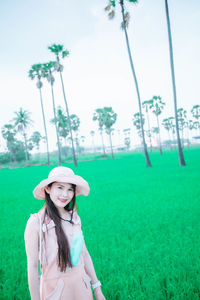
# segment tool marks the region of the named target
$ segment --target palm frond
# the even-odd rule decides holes
[[[111,5],[111,6],[115,7],[116,6],[115,1],[116,0],[109,0]]]
[[[35,77],[35,76],[33,72],[33,70],[29,70],[28,73],[28,77],[32,78],[31,79],[32,81]]]
[[[103,9],[106,11],[110,11],[111,7],[111,4],[109,4]]]
[[[70,54],[68,50],[67,49],[63,51],[62,52],[62,58],[64,58]]]
[[[115,11],[113,9],[108,15],[109,20],[110,19],[113,19],[115,16]]]

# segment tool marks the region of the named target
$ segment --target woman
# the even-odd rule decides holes
[[[45,204],[39,212],[31,215],[27,223],[25,231],[25,242],[28,266],[28,280],[31,300],[89,300],[93,299],[92,291],[90,286],[92,285],[96,300],[105,300],[101,288],[101,284],[96,275],[92,261],[85,244],[81,228],[81,222],[76,210],[76,196],[81,194],[87,196],[89,192],[89,185],[82,177],[75,175],[71,169],[64,167],[55,167],[49,174],[48,178],[40,182],[33,191],[35,198],[45,200]],[[37,274],[39,269],[41,276]]]

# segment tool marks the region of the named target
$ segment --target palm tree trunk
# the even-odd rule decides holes
[[[121,9],[123,22],[126,41],[128,52],[130,62],[132,73],[135,83],[136,90],[138,99],[139,109],[140,114],[140,118],[142,133],[142,139],[144,151],[145,158],[147,167],[151,167],[151,163],[149,157],[145,140],[143,124],[142,119],[142,112],[140,96],[137,79],[134,67],[131,53],[130,49],[128,36],[126,28],[125,18],[124,11],[124,0],[120,0]]]
[[[114,158],[113,150],[112,143],[111,132],[109,130],[109,137],[111,149],[111,153],[113,160]]]
[[[174,106],[175,118],[176,128],[177,138],[178,148],[179,162],[180,166],[185,166],[186,164],[184,158],[183,151],[181,145],[180,137],[179,132],[178,120],[177,113],[177,103],[176,90],[175,77],[174,66],[173,55],[172,38],[171,33],[170,22],[168,6],[168,2],[169,1],[165,0],[165,5],[167,24],[168,34],[169,44],[170,60],[171,72],[173,89],[174,101]]]
[[[65,93],[64,85],[61,71],[59,71],[61,80],[63,95],[65,103],[67,115],[68,124],[71,137],[72,145],[73,158],[74,166],[76,167],[78,166],[76,157],[74,145],[72,132],[70,118],[68,106]]]
[[[158,115],[156,115],[157,119],[158,132],[159,136],[159,147],[160,155],[162,155],[162,149],[161,142],[160,129]]]
[[[45,132],[46,143],[47,151],[47,163],[48,167],[50,165],[50,161],[49,150],[48,139],[46,125],[44,110],[43,105],[42,95],[41,88],[39,88],[40,94],[41,106],[43,119],[43,123]]]
[[[103,135],[102,130],[100,130],[100,133],[102,141],[102,145],[104,157],[106,157],[105,149]]]
[[[54,97],[53,84],[51,84],[52,99],[53,105],[54,116],[55,122],[56,133],[57,137],[58,153],[58,164],[59,166],[62,165],[61,153],[60,144],[57,125],[56,119],[56,115],[55,102]]]

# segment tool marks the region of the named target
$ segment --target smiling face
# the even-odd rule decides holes
[[[72,184],[60,182],[54,182],[51,186],[46,188],[46,192],[49,194],[52,201],[57,208],[63,208],[73,199],[74,193],[74,189],[72,185]]]

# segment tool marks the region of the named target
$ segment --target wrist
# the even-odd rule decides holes
[[[102,292],[101,287],[98,287],[94,289],[94,295],[96,296],[101,294]]]
[[[99,281],[98,281],[92,284],[93,291],[94,290],[95,292],[98,288],[99,290],[101,286],[101,282]]]

